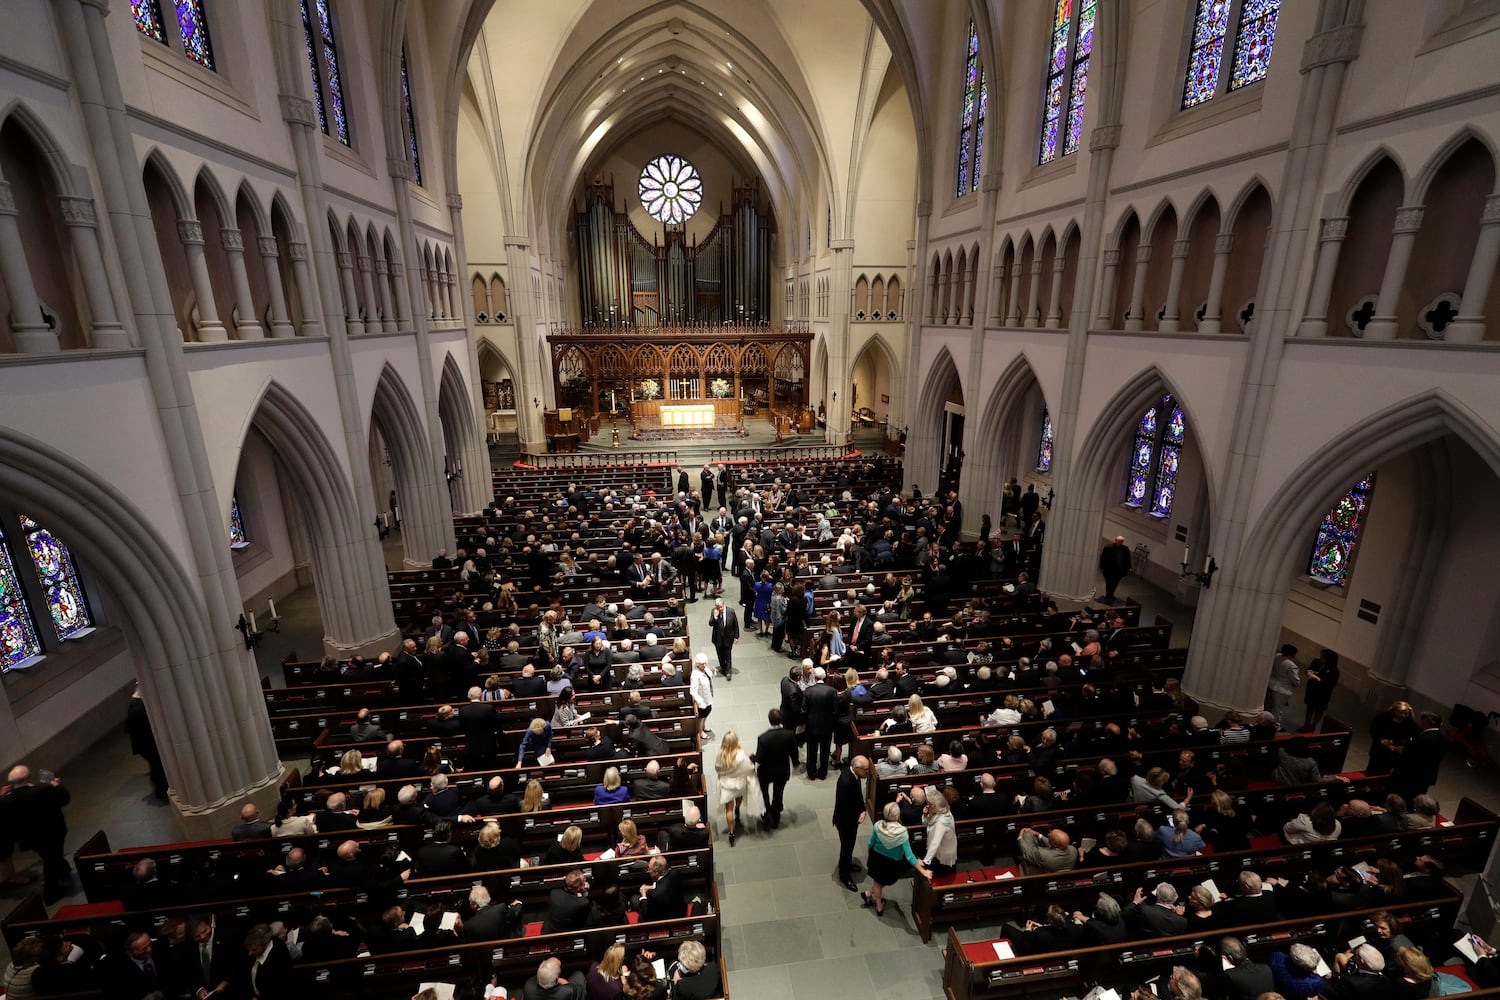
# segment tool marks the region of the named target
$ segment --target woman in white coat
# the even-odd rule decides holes
[[[719,801],[724,807],[730,846],[736,843],[737,835],[736,824],[737,812],[758,815],[764,812],[755,767],[748,754],[743,750],[737,732],[730,730],[722,738],[715,765],[718,782]]]

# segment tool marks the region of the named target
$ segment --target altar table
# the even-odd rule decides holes
[[[660,423],[662,427],[713,427],[716,422],[716,409],[713,403],[702,403],[700,404],[663,404],[660,409]]]

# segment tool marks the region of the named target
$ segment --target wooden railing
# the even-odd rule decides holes
[[[664,450],[646,451],[633,450],[627,454],[622,454],[619,461],[601,461],[602,456],[595,454],[573,454],[523,453],[521,460],[524,464],[534,466],[538,469],[588,469],[601,470],[631,468],[646,469],[657,466],[679,464],[676,450]],[[503,470],[502,475],[516,470]]]

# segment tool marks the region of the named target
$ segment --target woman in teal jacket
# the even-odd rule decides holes
[[[871,891],[861,893],[865,906],[873,906],[878,917],[884,915],[883,893],[887,887],[910,875],[918,862],[910,847],[908,830],[901,822],[900,806],[893,802],[885,805],[882,821],[875,823],[868,842],[867,872],[873,880]]]

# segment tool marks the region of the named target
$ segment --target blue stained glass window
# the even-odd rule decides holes
[[[1185,415],[1181,408],[1176,406],[1172,396],[1167,395],[1157,404],[1149,409],[1140,422],[1132,441],[1124,505],[1136,508],[1145,507],[1153,516],[1166,518],[1171,513],[1185,436]]]
[[[206,17],[201,0],[176,0],[175,8],[183,49],[190,59],[211,70],[215,70],[215,65]]]
[[[979,59],[979,43],[974,23],[970,19],[965,52],[964,84],[958,146],[956,196],[962,196],[976,189],[979,183],[978,156],[976,148],[983,145],[983,99],[980,94],[984,91],[983,69]]]
[[[3,530],[0,530],[0,669],[8,670],[24,660],[41,654],[42,649],[28,605],[18,577],[9,547],[4,538]]]
[[[1063,156],[1076,152],[1080,145],[1086,96],[1089,66],[1097,7],[1097,0],[1085,0],[1080,9],[1074,49],[1074,57],[1068,107],[1066,132],[1063,142]]]
[[[1042,132],[1038,163],[1048,163],[1056,158],[1060,148],[1059,143],[1063,112],[1066,104],[1065,91],[1068,56],[1068,43],[1070,38],[1073,0],[1055,0],[1054,17],[1049,47],[1049,58],[1044,93]]]
[[[1040,472],[1050,471],[1053,456],[1054,438],[1053,426],[1048,409],[1044,405],[1042,423],[1042,429],[1036,470]]]
[[[19,519],[26,538],[26,543],[46,597],[49,611],[60,638],[66,639],[91,626],[93,623],[72,555],[68,548],[47,529],[25,515],[20,515]]]
[[[422,181],[421,165],[417,130],[414,116],[412,92],[409,74],[406,47],[403,45],[401,59],[401,77],[403,104],[407,134],[408,150],[415,181],[420,185]]]
[[[331,0],[314,0],[317,11],[327,79],[329,112],[333,127],[339,141],[346,146],[351,144],[343,93],[331,9]]]
[[[1055,0],[1044,94],[1041,135],[1037,163],[1044,164],[1077,151],[1081,143],[1090,59],[1097,12],[1097,0]]]
[[[241,509],[236,495],[232,495],[230,513],[230,522],[229,539],[231,548],[238,548],[248,545],[248,540],[244,527]]]
[[[1230,91],[1262,80],[1268,75],[1276,25],[1280,7],[1280,0],[1242,0],[1242,7],[1237,30],[1232,71],[1229,87]]]
[[[983,152],[988,94],[987,89],[986,70],[981,66],[980,75],[978,106],[974,130],[975,138],[970,190],[978,190],[981,185]]]
[[[1309,561],[1307,572],[1317,581],[1336,586],[1345,586],[1352,568],[1353,558],[1365,524],[1369,503],[1376,476],[1372,473],[1357,483],[1339,499],[1322,519]]]
[[[132,0],[131,6],[134,22],[139,32],[163,44],[167,42],[159,0]]]
[[[313,86],[314,102],[321,131],[325,134],[329,134],[329,126],[322,88],[322,79],[308,0],[300,0],[300,4],[304,30],[305,44]]]

